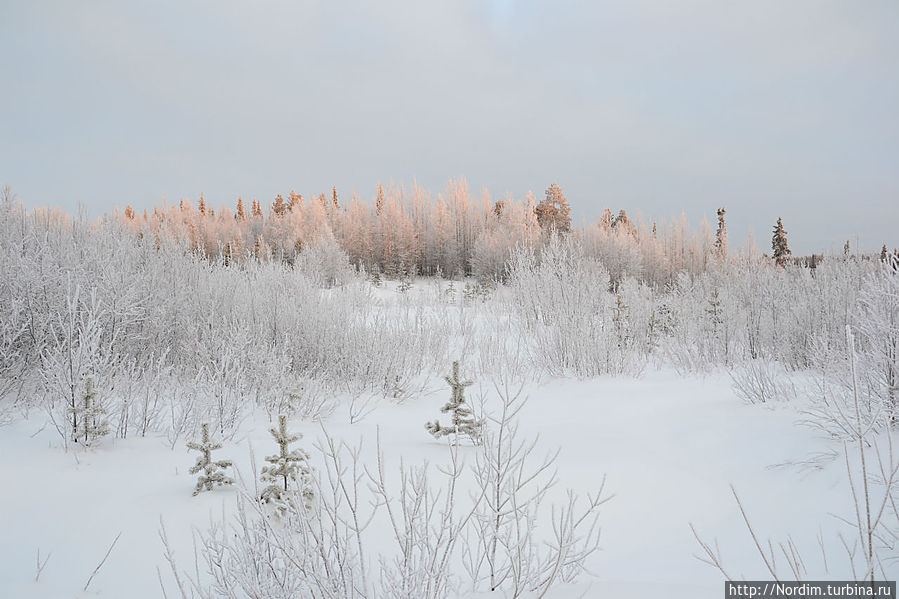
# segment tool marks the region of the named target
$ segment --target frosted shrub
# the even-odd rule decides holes
[[[346,284],[355,276],[355,272],[346,253],[330,235],[323,236],[307,245],[298,254],[295,261],[295,267],[311,280],[316,286],[327,289]]]
[[[857,323],[859,355],[865,376],[860,377],[860,382],[879,403],[879,408],[889,415],[891,420],[895,421],[899,412],[899,274],[892,264],[883,264],[865,278],[852,319]]]
[[[622,327],[616,329],[614,309],[616,298],[609,293],[609,274],[598,261],[585,257],[581,244],[575,240],[553,236],[538,255],[532,250],[520,247],[515,250],[509,264],[509,283],[512,290],[511,304],[520,324],[533,336],[532,355],[533,362],[553,375],[572,373],[581,376],[639,371],[640,363],[629,359],[634,355],[618,336]]]
[[[108,433],[105,411],[96,392],[114,373],[117,366],[117,358],[104,340],[102,320],[105,312],[98,300],[96,292],[92,290],[87,298],[83,297],[80,286],[74,285],[69,281],[65,309],[60,311],[49,328],[51,337],[41,356],[42,368],[41,374],[46,391],[46,408],[51,420],[66,442],[69,438],[89,445],[94,438]]]
[[[613,497],[605,495],[605,477],[596,494],[588,494],[584,503],[573,490],[568,490],[566,504],[548,506],[552,516],[552,538],[541,537],[537,523],[546,511],[548,490],[556,484],[555,465],[559,451],[547,453],[542,459],[536,453],[537,441],[520,438],[518,415],[526,404],[522,386],[513,392],[506,386],[496,387],[502,408],[488,417],[491,426],[485,431],[483,444],[473,468],[482,499],[475,507],[475,513],[464,548],[463,562],[471,580],[473,590],[505,591],[506,596],[516,597],[532,594],[542,596],[559,583],[570,583],[586,572],[585,563],[588,557],[599,550],[599,508]]]
[[[789,375],[782,366],[774,362],[759,359],[749,361],[743,366],[730,372],[733,383],[733,388],[736,394],[747,403],[756,404],[784,402],[797,398],[797,390],[790,380]]]
[[[20,301],[16,301],[14,297],[15,293],[7,289],[0,291],[0,297],[10,297],[14,300],[9,302],[0,301],[0,422],[3,422],[3,401],[13,390],[23,384],[23,376],[27,368],[27,359],[24,350],[27,346],[27,342],[24,337],[28,329],[26,318],[28,314]],[[0,286],[9,286],[10,279],[0,263]]]

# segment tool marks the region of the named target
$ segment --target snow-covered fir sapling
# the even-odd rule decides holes
[[[81,395],[82,402],[68,409],[72,418],[73,434],[74,440],[88,446],[97,439],[108,434],[109,430],[108,422],[105,417],[108,411],[97,401],[97,392],[92,378],[88,377],[85,381],[84,389]]]
[[[397,289],[399,293],[406,294],[412,287],[412,279],[408,268],[403,265],[401,272],[400,280],[400,284]]]
[[[426,429],[437,439],[447,435],[454,435],[456,440],[461,436],[466,436],[476,445],[481,444],[484,422],[475,418],[470,407],[466,401],[464,393],[465,388],[473,384],[473,381],[464,381],[460,379],[460,367],[458,361],[453,361],[452,375],[444,378],[452,390],[451,399],[441,408],[441,412],[451,414],[451,426],[442,426],[438,420],[426,423]]]
[[[233,484],[233,479],[225,474],[223,470],[232,466],[232,462],[228,460],[212,461],[211,452],[222,447],[221,443],[211,441],[209,433],[209,423],[202,423],[201,442],[187,442],[187,448],[201,452],[195,465],[188,471],[192,474],[200,473],[193,495],[195,496],[204,490],[212,490],[215,485],[221,486]]]
[[[628,307],[624,302],[620,294],[616,294],[616,303],[612,308],[613,315],[612,319],[614,324],[616,334],[617,342],[619,348],[624,346],[628,340],[628,325],[627,321],[628,315]]]
[[[448,299],[450,304],[455,304],[456,300],[456,291],[453,279],[451,279],[449,282],[447,287],[444,293]]]
[[[289,444],[302,439],[302,433],[288,433],[286,415],[280,415],[277,428],[273,427],[269,430],[280,448],[279,454],[264,458],[270,465],[262,468],[260,480],[268,485],[262,491],[261,500],[283,511],[291,504],[295,506],[294,497],[302,496],[305,508],[310,509],[314,496],[310,484],[311,469],[309,465],[309,454],[303,449],[289,449]]]

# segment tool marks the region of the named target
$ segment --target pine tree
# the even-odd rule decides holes
[[[885,264],[888,260],[889,252],[888,254],[888,249],[886,244],[884,244],[881,251],[880,256],[880,261]]]
[[[788,246],[787,239],[787,233],[784,229],[781,217],[779,217],[773,232],[772,243],[773,257],[777,265],[781,267],[785,266],[787,262],[791,257],[791,252]]]
[[[127,205],[125,211],[125,217],[130,220],[134,220],[135,216],[133,208],[129,205]]]
[[[287,211],[287,207],[281,194],[278,194],[275,200],[272,205],[272,213],[276,216],[281,216]]]
[[[727,258],[728,246],[727,232],[725,218],[726,209],[722,207],[717,210],[718,222],[715,238],[714,246],[716,255],[719,259],[724,260]]]
[[[232,466],[232,462],[228,460],[212,461],[211,452],[222,447],[221,443],[211,441],[210,439],[208,423],[202,423],[201,442],[187,442],[187,448],[201,452],[195,464],[189,471],[190,475],[200,473],[193,495],[197,495],[204,490],[212,490],[215,485],[223,486],[233,484],[233,479],[224,474],[223,470]]]
[[[272,465],[264,467],[261,472],[261,481],[268,484],[262,491],[261,500],[283,511],[290,505],[296,506],[294,499],[297,495],[302,496],[305,507],[310,508],[314,495],[310,487],[311,469],[309,465],[309,454],[301,449],[289,450],[289,444],[302,439],[302,433],[291,434],[287,432],[286,415],[280,415],[277,429],[273,427],[269,430],[281,449],[278,455],[268,456],[264,460]]]
[[[203,193],[201,191],[201,193],[198,205],[199,212],[203,215],[206,215],[206,203],[205,198]]]
[[[844,256],[848,257],[850,254],[850,240],[847,239],[844,245],[843,250]]]
[[[236,212],[235,216],[237,220],[246,220],[246,215],[241,197],[239,197],[237,203]]]
[[[332,202],[333,208],[335,212],[339,209],[339,204],[338,193],[335,185],[332,189]]]
[[[564,196],[560,187],[554,182],[546,191],[546,197],[536,206],[535,211],[536,216],[541,229],[548,230],[553,230],[560,233],[566,233],[570,231],[571,225],[570,208]]]
[[[69,408],[69,412],[72,417],[73,433],[74,440],[88,446],[98,438],[109,434],[109,427],[106,418],[107,410],[96,401],[97,394],[92,377],[88,377],[85,381],[85,386],[81,396],[82,403]]]
[[[437,421],[426,423],[426,429],[437,439],[447,435],[454,435],[456,440],[462,435],[466,436],[475,444],[480,444],[483,432],[484,421],[474,418],[464,396],[464,389],[474,382],[460,380],[459,361],[453,361],[452,375],[444,377],[452,392],[450,401],[441,408],[442,413],[452,413],[452,426],[444,427]]]

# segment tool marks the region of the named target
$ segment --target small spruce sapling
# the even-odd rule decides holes
[[[612,308],[613,315],[612,319],[614,324],[617,341],[617,346],[620,348],[627,344],[628,338],[628,307],[624,302],[620,294],[616,294],[616,304]]]
[[[97,392],[92,378],[88,377],[85,381],[84,390],[81,395],[82,403],[68,409],[72,419],[74,440],[88,446],[98,438],[107,435],[109,431],[108,421],[106,419],[107,410],[97,402]]]
[[[449,435],[455,435],[456,440],[462,435],[467,436],[474,444],[479,445],[482,439],[484,421],[475,418],[464,396],[464,389],[474,383],[470,381],[461,381],[459,361],[453,361],[452,376],[446,376],[445,379],[452,391],[451,400],[442,407],[441,412],[452,414],[452,425],[444,427],[440,424],[439,420],[426,423],[426,429],[437,439]]]
[[[228,460],[212,461],[211,452],[222,447],[221,443],[211,441],[209,433],[209,423],[202,423],[201,443],[187,442],[187,448],[201,452],[195,464],[189,471],[191,475],[200,473],[193,495],[197,495],[204,490],[212,490],[215,485],[223,486],[233,484],[233,479],[224,474],[223,470],[232,466],[232,462]]]
[[[310,484],[311,469],[309,465],[309,455],[305,450],[299,449],[289,450],[289,444],[303,438],[301,433],[291,434],[287,432],[286,415],[280,415],[277,429],[273,427],[269,430],[280,448],[279,454],[265,457],[270,466],[262,467],[260,480],[268,485],[262,491],[261,500],[276,507],[281,511],[285,511],[289,505],[293,505],[294,497],[299,493],[302,497],[306,508],[310,510],[314,496]]]

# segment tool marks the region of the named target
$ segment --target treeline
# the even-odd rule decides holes
[[[508,260],[514,247],[536,248],[546,243],[552,231],[580,238],[588,254],[603,261],[614,282],[631,275],[649,284],[664,285],[674,280],[679,272],[702,273],[713,260],[727,258],[728,250],[724,209],[719,210],[716,230],[704,221],[696,231],[689,227],[684,216],[663,224],[630,219],[625,210],[605,210],[597,222],[581,227],[572,226],[571,208],[559,185],[551,184],[540,201],[530,191],[522,201],[509,196],[495,200],[487,190],[473,195],[465,181],[451,181],[444,192],[434,194],[420,187],[379,186],[371,202],[354,195],[344,200],[336,190],[309,199],[295,192],[277,196],[269,206],[254,200],[248,205],[239,197],[233,209],[225,206],[213,209],[201,194],[196,206],[184,199],[176,206],[159,206],[138,216],[129,206],[121,215],[137,233],[182,239],[203,256],[231,261],[249,258],[293,261],[297,253],[310,246],[335,244],[345,251],[352,264],[370,274],[392,278],[417,274],[453,278],[475,276],[484,281],[505,280]]]

